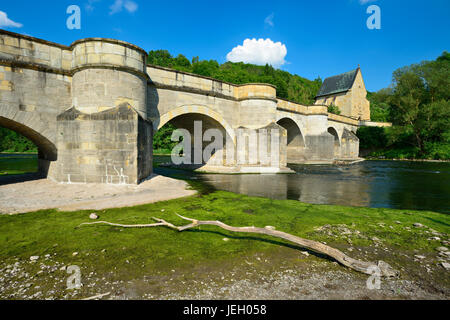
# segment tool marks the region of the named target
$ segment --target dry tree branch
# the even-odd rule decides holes
[[[80,300],[94,300],[102,298],[111,294],[112,293],[108,292],[106,293],[97,295],[82,299]]]
[[[235,227],[227,225],[220,221],[203,221],[189,218],[176,214],[179,217],[192,223],[184,226],[177,226],[162,219],[152,217],[158,223],[150,224],[145,224],[129,225],[119,224],[102,221],[87,223],[83,223],[80,225],[86,225],[103,224],[125,228],[141,228],[163,226],[176,230],[180,232],[202,225],[213,225],[232,232],[250,233],[263,234],[283,239],[320,254],[323,254],[334,259],[341,264],[356,271],[371,275],[378,269],[380,276],[391,277],[397,276],[399,273],[388,264],[380,260],[378,264],[362,261],[351,258],[339,250],[331,247],[320,242],[301,238],[290,234],[267,227],[263,228],[253,227]]]

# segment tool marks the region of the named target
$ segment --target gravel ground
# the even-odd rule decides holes
[[[221,261],[220,263],[199,264],[192,268],[180,270],[146,270],[146,275],[137,280],[117,273],[113,270],[99,275],[92,266],[80,266],[82,288],[77,290],[67,289],[68,269],[69,263],[62,262],[56,254],[48,254],[42,257],[35,257],[25,260],[18,259],[0,264],[0,299],[38,300],[81,299],[106,294],[100,299],[126,300],[131,299],[174,300],[185,299],[262,300],[351,299],[450,299],[450,283],[447,271],[440,264],[430,264],[429,269],[424,266],[436,258],[430,256],[419,262],[412,259],[402,261],[401,273],[399,278],[380,279],[380,289],[369,289],[367,284],[369,276],[345,268],[332,261],[304,252],[287,248],[282,248],[269,253],[261,253],[239,259]],[[366,254],[361,253],[356,256],[362,257]],[[366,253],[373,257],[373,252]]]

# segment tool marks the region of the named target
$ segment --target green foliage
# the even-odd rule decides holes
[[[172,132],[176,129],[172,124],[168,123],[162,127],[153,137],[153,148],[157,153],[170,154],[170,152],[177,143],[172,141],[171,142],[171,138]]]
[[[341,112],[339,108],[339,107],[336,106],[332,104],[328,106],[328,112],[331,113],[339,115],[341,114]]]
[[[450,141],[450,104],[449,100],[450,90],[450,54],[445,52],[434,61],[427,61],[398,69],[393,74],[393,83],[391,87],[374,93],[368,93],[368,98],[371,103],[371,120],[376,121],[385,121],[392,122],[395,127],[384,129],[382,133],[373,131],[371,132],[384,137],[370,137],[370,131],[361,133],[361,146],[367,147],[376,139],[386,139],[385,150],[378,150],[376,154],[392,158],[399,158],[403,157],[437,159],[450,159],[448,148]]]
[[[364,149],[381,148],[385,147],[387,144],[387,140],[386,133],[384,128],[376,127],[360,127],[357,132],[357,135],[360,140],[360,148]]]
[[[1,127],[0,128],[0,152],[15,152],[19,153],[32,152],[37,152],[37,147],[29,140],[23,136],[11,130]]]
[[[367,92],[367,98],[370,102],[370,106],[371,118],[372,121],[381,122],[390,122],[390,112],[389,105],[386,101],[387,97],[390,93],[390,89],[382,89],[377,92]]]
[[[154,51],[150,51],[148,55],[148,63],[164,67],[173,67],[173,64],[174,60],[169,51],[165,50],[158,50]]]
[[[425,142],[425,147],[426,153],[431,159],[438,160],[446,160],[450,159],[450,143],[446,142],[445,143],[429,142]]]
[[[166,50],[149,51],[148,63],[155,65],[172,68],[178,70],[196,74],[235,84],[258,83],[266,83],[271,84],[277,87],[277,94],[279,98],[285,99],[302,104],[309,105],[314,103],[314,99],[322,83],[320,77],[313,81],[294,75],[282,70],[276,69],[269,65],[259,66],[251,64],[227,62],[221,65],[216,60],[200,60],[199,57],[194,57],[191,62],[184,56],[180,54],[175,58]]]
[[[425,62],[396,70],[393,75],[393,87],[392,94],[386,99],[391,106],[391,115],[392,121],[396,124],[409,127],[412,131],[415,146],[419,149],[421,154],[425,154],[426,150],[425,146],[427,142],[443,142],[443,135],[450,131],[450,105],[449,101],[450,89],[450,62],[448,59],[448,53],[444,52],[442,56],[435,61]]]

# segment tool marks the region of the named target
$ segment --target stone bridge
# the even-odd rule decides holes
[[[253,172],[257,169],[263,172],[283,172],[287,163],[331,163],[336,160],[358,160],[359,142],[355,133],[361,122],[348,117],[329,114],[325,105],[306,106],[276,98],[276,87],[266,84],[236,85],[200,76],[146,64],[147,53],[137,46],[117,40],[94,38],[79,40],[67,46],[6,31],[0,30],[0,125],[18,132],[33,141],[39,149],[39,168],[49,178],[59,182],[78,183],[98,182],[116,184],[120,183],[137,184],[152,173],[152,138],[154,133],[168,122],[194,133],[194,121],[202,120],[202,131],[211,128],[219,129],[223,134],[227,153],[234,153],[232,158],[237,159],[236,141],[238,134],[246,135],[252,129],[275,129],[280,129],[279,163],[276,167],[259,159],[250,163],[223,163],[204,161],[201,167],[210,170],[237,172]],[[251,147],[261,142],[247,138],[243,157],[248,159]]]

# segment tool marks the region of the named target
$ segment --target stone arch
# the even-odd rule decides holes
[[[235,133],[231,126],[227,122],[222,115],[217,112],[206,106],[200,105],[185,105],[172,110],[168,112],[160,117],[159,121],[154,121],[153,124],[155,133],[167,123],[172,120],[180,116],[190,114],[197,114],[205,116],[212,119],[221,125],[225,130],[234,143],[236,142],[235,137]]]
[[[334,137],[334,157],[338,157],[340,155],[340,151],[341,143],[338,132],[334,127],[329,127],[327,131],[330,134]]]
[[[51,161],[57,161],[57,149],[54,140],[54,136],[49,137],[50,129],[48,123],[42,121],[38,114],[34,112],[29,112],[19,111],[15,108],[4,106],[0,106],[0,126],[1,126],[14,131],[22,135],[32,141],[39,149],[39,159]]]
[[[210,165],[224,165],[225,163],[226,152],[229,151],[235,152],[235,146],[236,142],[234,130],[231,127],[223,118],[220,114],[206,107],[194,105],[192,106],[184,106],[173,110],[161,116],[159,123],[154,124],[154,131],[157,131],[169,122],[178,128],[187,130],[190,132],[192,141],[191,142],[191,161],[194,165],[194,167],[200,167],[207,164]],[[209,159],[205,159],[201,165],[194,160],[194,150],[195,146],[194,137],[194,125],[195,121],[201,121],[202,125],[202,138],[207,129],[218,129],[222,134],[223,139],[222,143],[223,147],[223,158],[216,157],[218,154],[216,149],[213,156]],[[204,141],[202,144],[202,150],[211,143],[213,141]],[[233,145],[226,145],[231,142]]]
[[[283,127],[287,132],[287,163],[296,163],[301,162],[305,160],[304,154],[305,144],[305,140],[301,130],[296,121],[288,117],[283,117],[277,121],[277,124]]]
[[[13,120],[5,117],[0,112],[0,126],[9,129],[18,133],[32,141],[38,148],[38,160],[39,172],[46,176],[48,175],[49,170],[50,166],[50,162],[57,160],[57,149],[54,143],[47,138],[42,133],[38,131],[30,124],[25,121],[24,120],[25,124],[17,121],[15,121],[20,119]],[[26,117],[22,117],[22,119],[26,119]]]
[[[338,132],[334,127],[329,127],[328,129],[328,133],[330,133],[334,138],[334,142],[335,146],[340,146],[341,144]]]

